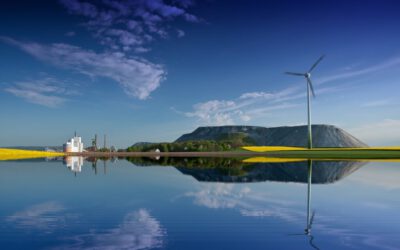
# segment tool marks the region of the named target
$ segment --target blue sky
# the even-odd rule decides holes
[[[313,81],[317,96],[313,101],[313,123],[333,124],[345,129],[370,145],[400,145],[399,79],[400,53],[399,13],[400,4],[395,1],[206,1],[176,0],[172,1],[150,0],[115,1],[109,0],[97,1],[61,0],[36,3],[23,1],[4,2],[0,11],[0,96],[2,117],[0,139],[0,146],[33,145],[60,145],[76,130],[87,144],[94,135],[108,134],[110,144],[125,147],[137,141],[171,141],[199,126],[237,124],[268,126],[306,124],[305,79],[283,75],[285,71],[306,71],[322,53],[327,56],[313,72]]]

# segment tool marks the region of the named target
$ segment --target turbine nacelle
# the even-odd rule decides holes
[[[302,73],[288,72],[284,72],[287,74],[297,76],[302,76],[306,78],[307,84],[311,91],[312,96],[315,97],[315,94],[313,86],[311,80],[311,73],[324,57],[324,55],[322,55],[311,67],[306,73]]]

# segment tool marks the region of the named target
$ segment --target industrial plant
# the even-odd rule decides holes
[[[83,152],[84,148],[82,140],[82,138],[76,135],[76,132],[74,136],[74,137],[70,139],[64,144],[63,145],[63,150],[64,152],[73,153],[78,153]]]

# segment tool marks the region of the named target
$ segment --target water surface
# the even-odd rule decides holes
[[[400,248],[400,195],[400,170],[397,163],[336,162],[262,163],[243,164],[241,159],[170,158],[152,159],[141,158],[96,160],[77,158],[68,159],[9,161],[0,162],[0,198],[2,202],[0,209],[0,239],[1,249],[396,249]]]

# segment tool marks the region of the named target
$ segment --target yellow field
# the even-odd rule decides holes
[[[283,163],[294,162],[298,162],[307,161],[307,159],[303,158],[284,158],[266,157],[251,157],[253,158],[249,158],[242,161],[245,163]]]
[[[64,156],[65,154],[61,152],[52,152],[42,151],[26,150],[12,149],[0,148],[0,160],[14,160],[23,159],[36,158],[51,157]]]
[[[276,151],[280,151],[291,150],[289,151],[296,150],[305,150],[308,148],[299,147],[295,147],[277,146],[246,146],[241,148],[249,151],[258,152]]]

